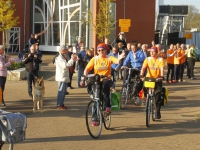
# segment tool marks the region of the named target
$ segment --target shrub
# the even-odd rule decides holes
[[[16,69],[25,67],[25,64],[22,62],[12,62],[10,66],[7,68],[10,70],[15,70]]]

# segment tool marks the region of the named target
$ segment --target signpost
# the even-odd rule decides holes
[[[121,32],[129,32],[129,28],[131,25],[131,19],[119,19],[119,27],[121,28]]]
[[[184,33],[184,37],[188,39],[192,39],[192,33]]]

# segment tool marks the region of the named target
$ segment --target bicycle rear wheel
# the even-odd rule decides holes
[[[150,121],[150,111],[151,107],[150,104],[151,106],[150,98],[151,97],[147,96],[146,106],[145,110],[146,108],[145,112],[146,110],[146,127],[149,127]]]
[[[92,138],[98,138],[100,136],[102,129],[102,115],[99,107],[96,101],[93,101],[89,102],[89,103],[87,107],[86,114],[86,123],[87,129],[89,133]]]
[[[128,97],[129,99],[129,97],[128,93],[129,94],[128,90],[130,89],[127,89],[127,86],[123,86],[121,91],[121,95],[120,106],[123,110],[124,109],[127,103]]]
[[[111,121],[111,113],[107,113],[105,111],[103,115],[104,121],[104,126],[106,130],[107,128],[107,131],[110,127]]]

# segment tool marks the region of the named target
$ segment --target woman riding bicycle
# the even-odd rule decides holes
[[[153,46],[150,51],[150,55],[152,56],[146,58],[143,64],[140,75],[143,81],[144,79],[144,74],[146,69],[148,69],[148,73],[147,73],[146,77],[155,78],[159,78],[159,79],[156,83],[155,89],[156,97],[156,99],[155,97],[156,102],[157,118],[155,119],[160,119],[161,117],[160,108],[161,110],[161,98],[162,82],[164,70],[164,62],[163,58],[158,57],[158,51],[157,47]]]
[[[86,67],[84,71],[84,74],[86,77],[90,70],[94,69],[94,74],[99,74],[97,75],[103,76],[108,78],[108,80],[103,80],[100,84],[101,89],[103,86],[103,89],[102,89],[105,96],[104,98],[106,106],[106,112],[110,112],[111,111],[110,96],[110,89],[112,85],[112,80],[110,79],[111,75],[111,65],[112,63],[119,64],[119,63],[124,57],[124,53],[118,56],[118,59],[112,56],[108,57],[106,56],[106,52],[107,48],[105,43],[102,43],[97,46],[97,50],[98,56],[93,57],[89,62]]]

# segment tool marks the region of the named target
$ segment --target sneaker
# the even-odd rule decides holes
[[[110,107],[106,107],[106,112],[109,113],[111,112],[111,108]]]
[[[65,106],[58,106],[57,109],[60,110],[66,110],[68,108]]]
[[[33,97],[32,94],[31,96],[30,94],[29,97],[32,101]]]
[[[175,83],[178,81],[176,80],[171,81],[174,83]]]
[[[198,78],[192,77],[191,76],[191,80],[194,80]]]
[[[161,114],[162,113],[158,112],[157,113],[156,119],[161,119]]]
[[[7,107],[3,102],[0,106],[3,107],[7,108],[5,107]]]
[[[172,82],[166,81],[166,84],[170,84]]]
[[[99,122],[94,121],[93,123],[92,121],[92,126],[98,126],[99,124]]]

